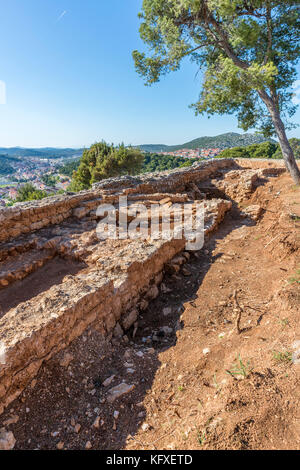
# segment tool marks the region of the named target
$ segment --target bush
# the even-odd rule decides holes
[[[264,142],[259,144],[254,144],[244,147],[237,147],[226,149],[219,154],[217,158],[247,158],[278,159],[283,159],[279,144],[271,142]],[[289,140],[289,141],[292,148],[294,152],[295,158],[300,158],[300,139],[293,138]]]
[[[16,202],[21,202],[33,200],[39,200],[44,198],[48,196],[46,192],[41,190],[37,190],[31,183],[27,183],[18,189],[18,195],[16,199]]]
[[[218,158],[264,158],[262,159],[276,158],[275,154],[278,149],[279,145],[271,142],[265,142],[258,144],[254,144],[244,147],[237,147],[226,149],[219,154]]]
[[[89,150],[85,150],[79,164],[78,170],[74,172],[73,179],[69,188],[71,190],[76,191],[90,188],[93,183],[111,177],[119,176],[127,174],[133,175],[138,173],[141,171],[143,160],[143,156],[140,151],[131,147],[127,149],[123,144],[117,147],[102,142],[92,145]]]

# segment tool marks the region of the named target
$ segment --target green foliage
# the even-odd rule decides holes
[[[296,77],[296,65],[299,58],[300,47],[299,0],[279,0],[144,0],[140,18],[142,22],[140,28],[140,36],[149,49],[149,55],[143,52],[134,51],[133,56],[137,72],[145,79],[147,85],[158,82],[161,76],[179,69],[183,59],[187,56],[205,71],[204,81],[198,102],[193,105],[196,114],[237,114],[239,127],[245,130],[256,127],[266,136],[275,134],[275,122],[274,113],[280,113],[287,126],[296,109],[292,102],[292,85]]]
[[[296,159],[300,159],[300,139],[296,138],[292,138],[288,140],[294,153],[294,155]],[[273,157],[273,158],[277,158],[281,159],[283,158],[282,153],[280,147],[278,147],[278,148]]]
[[[295,276],[289,278],[288,281],[289,284],[295,284],[293,283],[300,284],[300,269],[297,269],[295,273]]]
[[[48,174],[44,174],[41,179],[45,184],[46,185],[50,187],[55,187],[56,184],[58,179],[54,175]]]
[[[277,152],[279,145],[271,142],[265,142],[260,144],[254,144],[249,146],[243,147],[237,147],[226,149],[219,154],[217,158],[260,158],[265,159],[274,158],[278,158]]]
[[[142,172],[145,173],[152,172],[169,170],[180,167],[184,167],[192,165],[194,162],[200,159],[187,159],[182,157],[178,157],[170,155],[164,155],[154,154],[149,153],[145,155],[142,168]]]
[[[292,361],[292,353],[288,351],[285,352],[273,351],[273,357],[276,361],[281,362],[283,362],[288,363]]]
[[[197,437],[199,445],[202,446],[205,442],[207,437],[206,434],[206,430],[203,430],[201,433],[198,429],[197,432]]]
[[[48,196],[48,194],[44,191],[38,190],[30,183],[26,183],[19,189],[18,190],[18,195],[16,199],[16,202],[21,202],[35,200],[39,200],[44,198]]]
[[[117,147],[110,145],[104,142],[93,144],[89,150],[85,150],[81,159],[78,169],[74,174],[72,182],[69,189],[76,191],[89,188],[94,183],[110,177],[114,177],[128,174],[133,175],[138,173],[141,169],[143,160],[143,156],[139,149],[130,148],[126,148],[123,144]]]
[[[237,359],[237,363],[232,367],[232,369],[227,371],[227,373],[234,377],[237,376],[242,376],[243,378],[247,378],[251,373],[253,369],[250,365],[250,361],[249,361],[245,364],[242,359],[240,354],[239,354]]]
[[[71,177],[73,176],[73,172],[77,170],[80,164],[80,159],[77,159],[70,162],[65,163],[64,165],[59,168],[59,172],[64,175]]]

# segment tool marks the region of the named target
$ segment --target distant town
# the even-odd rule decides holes
[[[0,147],[0,207],[14,204],[19,201],[19,191],[25,183],[30,183],[32,189],[43,192],[42,196],[51,195],[67,191],[71,183],[73,171],[77,169],[84,149],[45,147],[47,148],[28,148],[18,147],[8,148]],[[197,159],[208,159],[217,157],[223,150],[235,147],[241,147],[246,148],[250,145],[266,142],[263,136],[255,134],[240,134],[231,132],[215,136],[201,137],[177,146],[172,146],[156,144],[142,145],[137,146],[145,156],[142,172],[161,171],[174,168],[184,164],[183,160],[191,160],[190,165]],[[275,150],[277,145],[275,141],[270,140]]]
[[[222,150],[221,148],[206,148],[186,149],[185,148],[178,150],[174,151],[158,152],[156,153],[163,155],[170,155],[185,158],[192,159],[199,158],[203,159],[204,158],[212,158],[220,154]]]
[[[71,177],[61,173],[60,170],[65,163],[73,160],[65,157],[59,158],[44,158],[25,156],[27,157],[18,157],[9,163],[13,168],[14,172],[4,176],[0,174],[0,207],[9,205],[15,201],[18,196],[18,189],[26,183],[30,182],[37,190],[41,190],[51,195],[61,192],[66,191],[71,181]],[[200,159],[212,158],[218,155],[222,149],[218,148],[208,148],[186,149],[184,148],[179,150],[166,152],[156,152],[160,155],[169,155],[189,159],[202,158]]]
[[[60,191],[66,191],[72,179],[68,176],[61,174],[59,170],[66,161],[66,158],[56,159],[49,159],[33,157],[27,157],[25,158],[19,158],[14,160],[10,163],[14,170],[14,173],[3,176],[0,175],[0,206],[6,206],[16,199],[18,195],[18,189],[25,183],[29,182],[38,190],[45,191],[47,194],[52,195]]]

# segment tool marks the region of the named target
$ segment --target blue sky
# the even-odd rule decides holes
[[[231,116],[214,117],[209,120],[205,117],[195,117],[188,105],[196,101],[201,85],[201,76],[194,65],[186,61],[182,70],[163,78],[160,83],[150,87],[145,87],[142,80],[135,72],[131,55],[132,50],[144,48],[138,36],[139,21],[137,15],[143,0],[8,0],[0,0],[1,11],[0,48],[1,65],[0,70],[0,80],[6,83],[6,104],[0,104],[0,146],[40,146],[75,147],[88,146],[98,140],[119,143],[123,141],[127,144],[157,143],[178,144],[203,135],[213,135],[233,131],[241,132],[236,125],[236,119]],[[300,110],[293,120],[300,124]],[[299,130],[295,130],[288,135],[299,136]]]

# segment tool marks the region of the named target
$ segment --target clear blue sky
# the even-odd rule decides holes
[[[178,144],[203,135],[214,135],[225,132],[238,131],[235,118],[231,116],[214,117],[209,120],[205,117],[195,117],[188,105],[197,100],[201,84],[201,75],[196,75],[196,67],[187,61],[181,71],[163,78],[160,83],[150,88],[144,86],[142,79],[135,72],[131,55],[132,50],[143,47],[138,35],[139,22],[137,16],[143,0],[0,0],[0,54],[1,60],[0,79],[6,83],[7,95],[6,104],[0,104],[0,146],[39,146],[75,147],[88,146],[98,140],[118,143],[123,141],[127,144],[155,143]],[[294,121],[300,123],[300,110]],[[289,135],[299,135],[299,130],[295,130]]]

